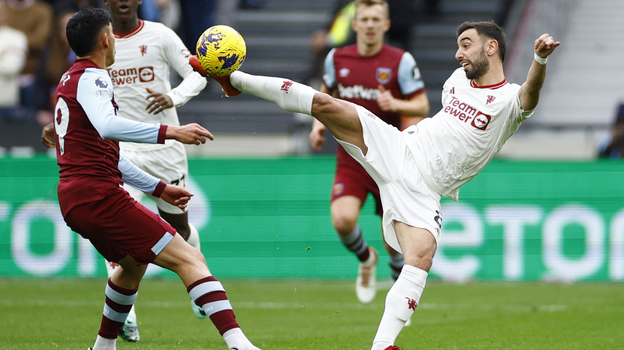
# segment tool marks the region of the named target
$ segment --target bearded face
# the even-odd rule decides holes
[[[489,62],[485,54],[485,45],[475,59],[471,63],[472,67],[466,70],[466,77],[469,79],[477,79],[481,77],[486,74],[489,70]]]

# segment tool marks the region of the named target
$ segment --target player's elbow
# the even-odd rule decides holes
[[[529,96],[526,98],[521,100],[521,106],[524,111],[534,110],[536,108],[539,101],[539,95],[535,95],[537,96]]]
[[[116,140],[115,135],[111,132],[108,130],[98,130],[98,134],[99,133],[101,138],[105,140]]]
[[[120,132],[114,128],[112,127],[99,127],[101,128],[96,128],[101,138],[105,140],[114,140],[119,141],[120,139]]]

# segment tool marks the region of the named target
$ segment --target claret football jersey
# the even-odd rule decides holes
[[[380,52],[373,56],[363,56],[358,53],[356,44],[331,50],[325,61],[323,83],[331,90],[337,89],[339,98],[363,106],[381,119],[397,128],[401,128],[401,114],[382,111],[377,102],[377,98],[381,92],[380,85],[390,92],[395,99],[410,99],[425,91],[425,86],[416,62],[411,54],[400,49],[384,44]],[[359,169],[360,165],[341,147],[338,147],[337,157],[339,165],[354,167]]]

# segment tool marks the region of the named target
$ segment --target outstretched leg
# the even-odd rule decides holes
[[[240,71],[235,71],[229,76],[210,76],[221,85],[227,96],[235,96],[242,92],[253,95],[277,104],[282,108],[291,112],[311,115],[323,123],[338,140],[350,143],[358,147],[366,154],[367,150],[363,140],[362,129],[355,107],[352,103],[334,98],[327,94],[322,93],[306,85],[282,78],[251,75]],[[196,56],[190,56],[189,63],[194,70],[203,76],[208,76],[207,72],[201,65]]]
[[[291,112],[308,114],[316,118],[324,124],[337,139],[350,143],[360,148],[366,155],[366,146],[363,139],[362,128],[355,107],[352,103],[334,98],[327,94],[322,93],[308,86],[287,79],[252,75],[237,71],[226,77],[219,77],[218,82],[227,90],[235,89],[261,98],[277,104],[282,108]]]

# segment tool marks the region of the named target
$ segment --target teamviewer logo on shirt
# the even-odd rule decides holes
[[[139,68],[139,78],[141,82],[149,82],[154,80],[155,78],[153,67],[141,67],[143,68]]]
[[[481,112],[474,107],[468,104],[463,102],[454,96],[452,96],[450,101],[446,104],[443,110],[451,116],[456,118],[461,122],[468,124],[477,129],[482,130],[486,130],[489,123],[492,117]]]
[[[109,74],[113,82],[113,86],[125,85],[129,85],[139,83],[150,82],[155,80],[155,76],[154,69],[151,65],[147,67],[131,68],[108,69]]]
[[[487,127],[491,119],[491,117],[481,112],[477,112],[477,114],[474,118],[471,125],[478,129],[482,130],[486,130]]]

